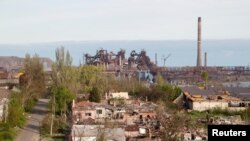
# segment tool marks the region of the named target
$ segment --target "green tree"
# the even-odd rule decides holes
[[[90,92],[89,100],[92,102],[98,102],[98,104],[101,100],[101,98],[99,90],[97,87],[93,87],[91,91]]]
[[[72,60],[73,60],[68,50],[66,52],[63,46],[59,48],[57,48],[55,52],[56,57],[56,61],[55,62],[52,66],[52,79],[54,83],[53,85],[58,86],[64,86],[68,88],[71,92],[72,94],[76,94],[80,88],[79,78],[80,76],[80,72],[78,68],[72,66]]]
[[[53,82],[52,87],[50,91],[52,95],[51,96],[51,111],[50,134],[51,136],[53,133],[54,125],[56,126],[57,117],[54,115],[57,114],[64,115],[64,121],[66,121],[67,115],[67,110],[75,96],[78,92],[80,88],[79,77],[80,72],[78,68],[72,66],[72,60],[73,60],[68,50],[66,52],[64,48],[65,47],[61,47],[56,49],[55,54],[56,60],[54,64],[53,62],[52,69],[52,80]]]
[[[203,71],[201,74],[202,80],[203,78],[205,85],[205,89],[207,87],[207,83],[208,79],[209,76],[207,71]]]
[[[81,83],[84,87],[84,91],[88,92],[92,90],[93,87],[98,85],[98,87],[100,86],[100,82],[101,82],[103,81],[99,81],[103,78],[102,71],[103,70],[99,67],[91,65],[86,65],[82,67],[81,66],[80,75],[80,79]]]
[[[43,69],[43,65],[40,61],[39,56],[35,54],[32,58],[29,54],[26,54],[25,60],[24,63],[24,69],[23,67],[24,74],[21,78],[21,88],[22,102],[24,107],[26,111],[30,111],[34,105],[37,99],[45,94],[45,89],[46,91],[45,84],[45,75]]]
[[[67,109],[70,104],[74,98],[70,91],[64,86],[57,86],[52,89],[52,92],[55,97],[55,102],[56,112],[60,113],[60,115],[66,114]]]

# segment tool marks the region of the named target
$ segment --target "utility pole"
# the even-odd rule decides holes
[[[4,102],[3,112],[4,116],[3,115],[4,119],[4,123],[8,122],[7,121],[8,111],[8,105],[6,99]]]
[[[52,101],[53,99],[52,106],[51,118],[51,122],[50,133],[51,137],[53,134],[53,124],[55,109],[55,95],[54,93],[52,99],[53,97]]]

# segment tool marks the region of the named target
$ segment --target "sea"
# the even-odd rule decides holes
[[[246,87],[250,88],[250,81],[246,81],[248,82],[230,82],[224,83],[222,84],[226,87]]]
[[[197,42],[194,40],[128,40],[120,40],[118,41],[67,41],[53,42],[21,44],[11,44],[13,43],[5,44],[0,44],[0,56],[15,56],[24,57],[27,53],[32,55],[37,54],[42,57],[48,57],[55,61],[55,52],[56,48],[63,46],[67,51],[68,49],[73,59],[73,65],[79,65],[80,63],[84,63],[83,58],[83,54],[87,53],[94,56],[97,50],[104,49],[108,51],[117,52],[121,49],[124,49],[126,52],[126,57],[128,57],[133,49],[138,53],[142,50],[146,51],[152,62],[155,62],[155,56],[157,53],[157,61],[159,66],[163,66],[165,57],[169,56],[165,62],[165,67],[186,66],[195,66],[197,57]],[[250,66],[250,40],[236,39],[226,40],[206,40],[202,41],[202,57],[204,57],[204,53],[207,52],[207,62],[208,66]]]

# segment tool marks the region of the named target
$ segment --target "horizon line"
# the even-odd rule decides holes
[[[142,41],[197,41],[197,39],[135,39],[129,40],[131,39],[118,40],[114,39],[116,40],[68,40],[52,41],[45,41],[43,42],[39,41],[35,42],[37,41],[31,42],[15,42],[11,43],[5,42],[0,42],[0,45],[21,45],[38,44],[45,44],[58,43],[77,42],[120,42],[125,41],[129,42]],[[204,39],[201,41],[220,41],[237,40],[250,40],[250,38],[226,38],[224,39]]]

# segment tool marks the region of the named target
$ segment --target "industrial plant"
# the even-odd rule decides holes
[[[138,51],[121,49],[117,52],[101,48],[94,54],[84,53],[82,60],[83,64],[76,66],[72,65],[69,52],[65,53],[63,47],[56,50],[56,61],[54,62],[47,58],[39,58],[38,56],[34,62],[30,61],[35,58],[0,57],[0,121],[6,122],[13,117],[8,117],[8,107],[13,94],[23,95],[28,94],[32,94],[36,87],[42,85],[44,89],[42,93],[46,99],[42,99],[36,100],[38,96],[32,99],[38,103],[31,113],[27,117],[27,129],[30,127],[40,133],[33,136],[41,141],[44,134],[44,141],[49,141],[45,137],[60,137],[64,140],[73,141],[96,141],[103,136],[103,140],[115,141],[148,141],[169,140],[172,136],[176,136],[174,140],[198,140],[207,140],[208,132],[203,128],[209,124],[219,125],[222,124],[233,124],[244,125],[248,123],[250,104],[250,66],[213,66],[209,65],[209,52],[203,51],[202,44],[202,18],[198,17],[197,47],[192,48],[197,51],[197,56],[193,56],[195,66],[177,67],[166,66],[166,62],[172,53],[162,57],[163,61],[163,66],[158,64],[157,54],[155,54],[155,58],[153,62],[145,49]],[[21,141],[28,137],[25,130],[16,138]],[[27,104],[29,107],[31,102],[22,102],[27,98],[31,97],[31,95],[19,97],[23,100],[20,104]],[[31,120],[33,115],[39,117],[39,123]],[[14,105],[10,109],[22,108],[23,106],[19,106]],[[214,112],[214,110],[220,113],[215,116],[208,112]],[[240,84],[245,82],[249,85],[242,87]],[[40,75],[37,75],[40,67]],[[42,105],[44,108],[36,108]],[[219,116],[222,113],[227,116]],[[21,110],[21,115],[24,116]]]
[[[116,53],[103,49],[97,50],[96,55],[84,54],[84,61],[86,65],[96,65],[101,66],[108,72],[116,74],[116,73],[123,74],[123,76],[129,76],[138,73],[145,72],[149,72],[152,76],[156,76],[157,73],[160,73],[170,84],[185,85],[192,84],[203,81],[201,77],[201,73],[205,71],[209,74],[209,78],[208,78],[210,82],[221,82],[250,81],[250,66],[209,66],[208,62],[210,61],[208,56],[209,52],[202,52],[202,21],[201,17],[198,17],[197,47],[197,59],[196,66],[178,67],[173,67],[165,66],[166,61],[171,54],[164,58],[164,66],[157,66],[157,54],[155,54],[155,62],[151,61],[145,50],[142,50],[138,53],[134,50],[131,51],[128,58],[126,58],[126,50],[122,49]],[[204,54],[204,62],[203,60],[202,54]],[[202,61],[204,63],[202,66]]]

